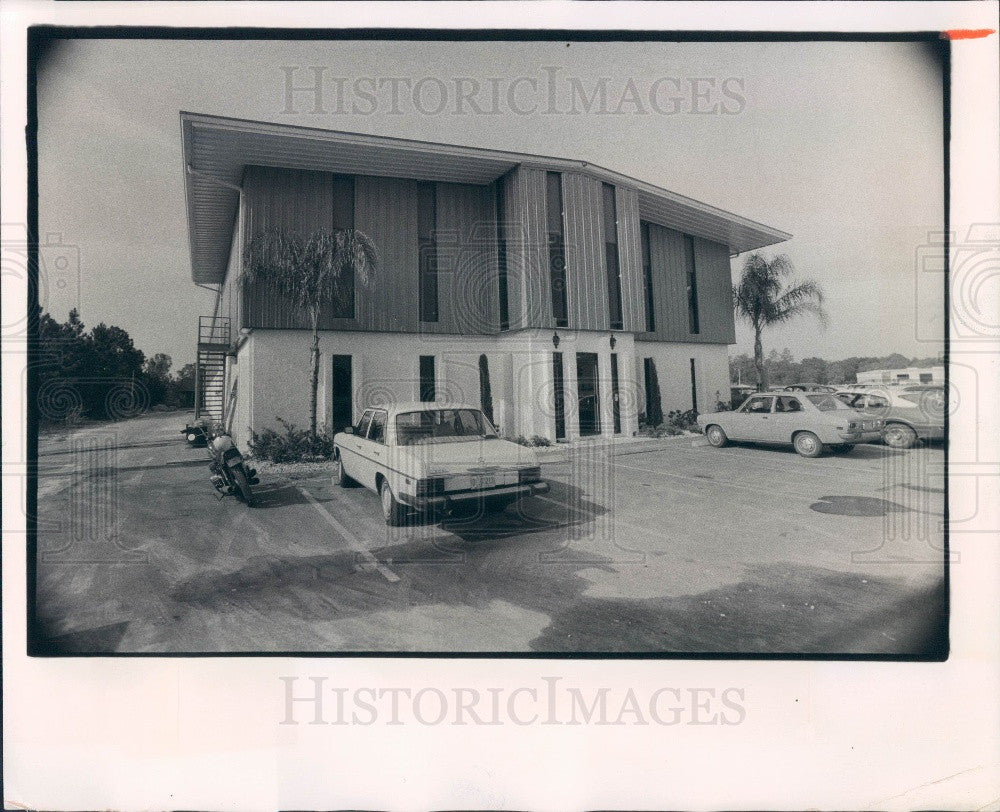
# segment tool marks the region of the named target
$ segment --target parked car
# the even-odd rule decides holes
[[[358,424],[334,436],[334,457],[341,487],[362,486],[379,494],[386,524],[399,526],[411,510],[443,515],[463,506],[481,505],[486,511],[499,511],[521,498],[547,492],[550,486],[542,480],[537,454],[531,449],[502,439],[480,408],[466,404],[413,402],[367,408]]]
[[[850,407],[867,415],[876,415],[884,421],[883,440],[890,447],[903,449],[912,447],[918,439],[941,440],[945,434],[944,424],[948,401],[944,388],[939,386],[919,386],[915,388],[900,388],[859,389],[855,387],[839,390],[836,396]]]
[[[756,386],[740,384],[732,384],[730,388],[730,407],[734,409],[738,408],[745,400],[748,396],[756,390]]]
[[[189,445],[193,447],[202,447],[207,446],[211,426],[211,422],[206,419],[202,418],[198,420],[188,424],[182,429],[180,433],[184,434]]]
[[[791,444],[800,455],[817,458],[826,447],[836,453],[847,453],[857,444],[880,439],[883,426],[881,418],[862,415],[830,393],[790,393],[782,391],[772,391],[752,395],[735,411],[699,415],[698,423],[710,444],[716,447],[725,446],[730,440],[766,443]]]
[[[782,387],[777,391],[792,392],[822,392],[833,393],[837,391],[836,387],[828,385],[812,383],[798,383]]]

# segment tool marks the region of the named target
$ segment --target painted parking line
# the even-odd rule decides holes
[[[399,582],[399,577],[377,560],[367,548],[318,502],[305,488],[298,485],[298,489],[302,494],[316,509],[322,515],[326,522],[338,532],[347,543],[350,548],[361,555],[367,564],[376,569],[390,582]]]

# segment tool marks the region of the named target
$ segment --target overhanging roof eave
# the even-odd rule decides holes
[[[354,156],[348,163],[363,166],[367,155],[382,156],[372,161],[375,168],[396,167],[399,177],[435,178],[436,169],[442,167],[440,181],[490,183],[517,166],[579,172],[638,191],[640,214],[655,222],[725,244],[733,254],[780,243],[792,237],[788,233],[587,161],[365,134],[240,119],[180,111],[185,180],[184,184],[192,278],[196,284],[221,284],[225,278],[232,233],[238,211],[238,192],[217,189],[208,195],[208,179],[200,181],[186,170],[189,166],[222,183],[238,182],[243,166],[255,163],[252,149],[239,153],[248,144],[269,144],[274,165],[288,165],[292,168],[325,170],[320,166],[323,145],[337,145]],[[212,198],[218,235],[199,234],[199,207],[207,195]],[[281,148],[293,156],[282,161]],[[356,170],[356,174],[380,174],[379,170],[367,172]],[[218,251],[211,243],[226,242]],[[226,210],[232,207],[234,215],[231,219]],[[240,155],[250,155],[242,164]],[[195,144],[196,131],[201,141]],[[226,149],[237,152],[227,156]]]

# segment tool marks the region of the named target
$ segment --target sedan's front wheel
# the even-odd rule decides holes
[[[335,455],[335,468],[336,472],[335,476],[340,487],[345,488],[352,488],[357,487],[359,483],[348,475],[344,467],[342,456],[338,449]]]
[[[717,425],[711,425],[706,430],[706,436],[709,443],[714,447],[720,448],[725,446],[728,442],[728,438],[723,429]]]
[[[803,431],[795,435],[793,442],[795,450],[801,455],[805,457],[818,457],[822,452],[823,446],[818,437],[813,432]]]

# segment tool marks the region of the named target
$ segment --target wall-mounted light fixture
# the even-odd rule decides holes
[[[613,351],[616,345],[616,340],[614,334],[611,334],[609,341],[610,347]]]
[[[553,345],[556,349],[559,347],[560,339],[558,334],[554,332],[552,337],[552,341]]]

